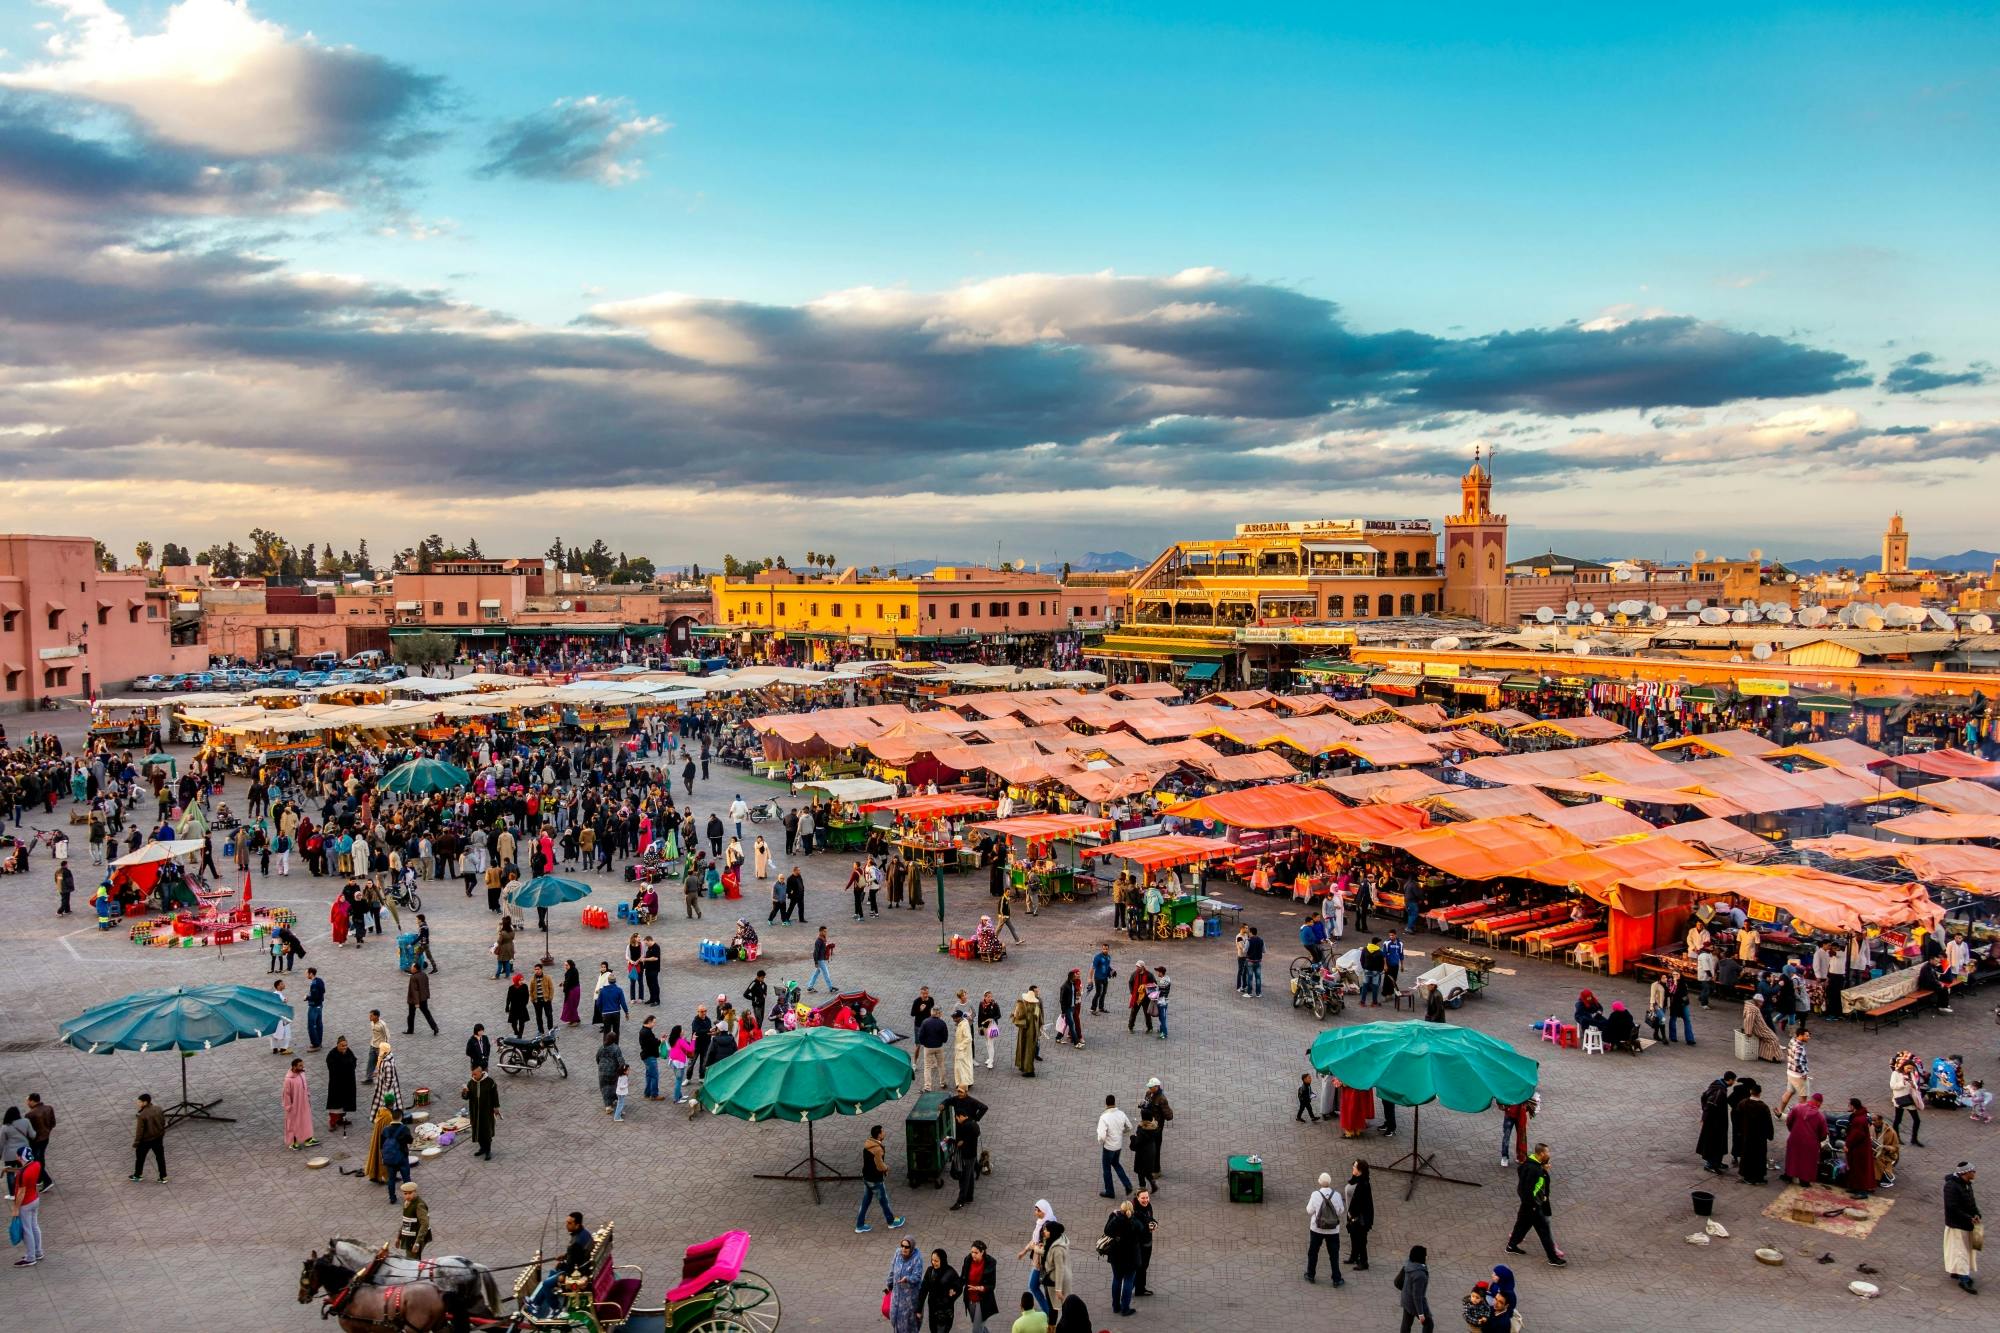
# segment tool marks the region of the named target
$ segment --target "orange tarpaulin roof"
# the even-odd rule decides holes
[[[1055,813],[1038,813],[987,822],[980,826],[980,832],[1022,839],[1032,843],[1048,842],[1060,838],[1073,838],[1086,834],[1109,834],[1115,826],[1111,820],[1087,816]]]
[[[1086,858],[1111,856],[1131,863],[1145,870],[1153,870],[1208,861],[1232,854],[1236,845],[1227,840],[1179,835],[1161,835],[1085,849],[1080,854]]]
[[[1854,933],[1870,927],[1918,923],[1935,930],[1945,915],[1921,883],[1881,884],[1796,865],[1754,866],[1712,862],[1701,866],[1664,869],[1625,878],[1620,885],[1637,892],[1689,891],[1706,896],[1728,895],[1784,909],[1799,921],[1819,931]]]
[[[1247,788],[1203,797],[1168,807],[1164,813],[1194,820],[1213,820],[1232,827],[1263,829],[1295,825],[1300,819],[1346,809],[1332,794],[1314,787],[1292,783]]]
[[[1297,820],[1295,826],[1304,834],[1350,842],[1373,841],[1385,834],[1427,827],[1430,822],[1427,814],[1416,806],[1405,804],[1383,804],[1350,807]]]
[[[1625,725],[1608,718],[1590,715],[1576,717],[1539,720],[1514,729],[1514,735],[1541,733],[1556,734],[1575,741],[1584,742],[1629,739],[1630,733]]]
[[[1118,685],[1111,687],[1104,692],[1112,698],[1135,700],[1161,700],[1181,697],[1181,688],[1170,682],[1160,681]]]
[[[1686,748],[1698,748],[1718,755],[1758,757],[1777,749],[1777,744],[1761,734],[1742,729],[1732,729],[1717,732],[1685,736],[1653,746],[1655,751],[1664,753]]]
[[[1642,746],[1629,742],[1617,742],[1585,748],[1510,754],[1467,761],[1461,767],[1468,774],[1486,782],[1510,785],[1534,782],[1547,778],[1566,779],[1597,773],[1622,781],[1645,785],[1672,786],[1687,779],[1674,777],[1680,768]]]
[[[862,813],[889,812],[900,818],[912,820],[925,820],[993,810],[997,803],[987,798],[945,793],[933,794],[918,794],[863,804],[859,808]]]
[[[1986,780],[2000,777],[2000,762],[1984,760],[1961,750],[1943,749],[1934,752],[1898,755],[1874,762],[1878,765],[1886,763],[1915,770],[1935,777]]]
[[[1279,712],[1295,715],[1311,715],[1324,712],[1331,708],[1333,702],[1328,696],[1310,694],[1308,695],[1288,695],[1278,696],[1274,702]]]
[[[1207,705],[1217,705],[1234,710],[1246,710],[1259,708],[1274,701],[1278,697],[1264,690],[1240,690],[1212,693],[1203,697],[1196,702]]]
[[[1330,708],[1351,720],[1356,721],[1378,716],[1385,718],[1394,717],[1395,707],[1384,700],[1372,697],[1363,699],[1330,700]]]
[[[1646,834],[1654,831],[1655,826],[1629,811],[1605,801],[1598,801],[1564,808],[1543,817],[1546,822],[1575,834],[1587,842],[1595,843],[1636,834]]]
[[[2000,815],[2000,791],[1976,782],[1960,779],[1949,779],[1909,789],[1908,794],[1921,802],[1955,813]]]
[[[1169,764],[1123,765],[1054,775],[1054,780],[1086,800],[1101,802],[1131,796],[1150,789],[1176,765]]]
[[[1585,841],[1568,832],[1527,816],[1507,816],[1385,835],[1377,841],[1406,851],[1418,859],[1461,879],[1480,880],[1516,874],[1528,865],[1584,849]]]
[[[1652,911],[1654,894],[1634,894],[1644,901],[1634,902],[1619,898],[1619,882],[1628,877],[1666,868],[1712,863],[1712,856],[1679,839],[1659,833],[1622,840],[1544,860],[1524,869],[1522,875],[1546,884],[1569,887],[1590,898],[1633,916]]]
[[[1281,756],[1269,751],[1258,751],[1249,754],[1217,757],[1214,761],[1194,764],[1218,782],[1240,783],[1276,780],[1289,781],[1297,776],[1297,770]]]
[[[1535,782],[1534,786],[1550,791],[1593,796],[1602,799],[1614,799],[1638,804],[1667,806],[1684,805],[1695,807],[1708,815],[1723,816],[1747,813],[1744,807],[1727,798],[1692,789],[1685,790],[1663,785],[1643,785],[1607,780],[1554,779]]]
[[[1411,801],[1434,794],[1455,792],[1459,790],[1420,772],[1409,770],[1392,770],[1347,775],[1321,779],[1319,785],[1357,803],[1390,803]]]
[[[2000,849],[1971,845],[1925,845],[1897,844],[1843,834],[1795,842],[1798,847],[1821,852],[1842,860],[1894,859],[1920,877],[1982,893],[2000,892]]]
[[[1714,852],[1767,852],[1771,845],[1768,841],[1722,818],[1709,817],[1664,827],[1661,832],[1708,848]]]
[[[1352,729],[1354,734],[1332,741],[1323,752],[1353,754],[1377,768],[1404,767],[1438,763],[1440,755],[1422,734],[1406,736],[1392,732],[1388,727],[1365,726]]]
[[[1881,751],[1847,738],[1832,738],[1765,751],[1755,757],[1773,762],[1787,758],[1802,758],[1824,765],[1844,765],[1863,768],[1890,758]]]
[[[1469,751],[1476,755],[1506,754],[1506,747],[1484,733],[1470,727],[1459,727],[1430,735],[1425,738],[1441,755],[1453,750]]]
[[[2000,815],[1962,814],[1939,811],[1926,811],[1880,822],[1876,827],[1883,831],[1906,837],[1930,840],[1951,840],[1973,838],[2000,838]]]
[[[1444,792],[1423,798],[1423,803],[1429,807],[1448,809],[1469,819],[1489,818],[1512,814],[1525,814],[1545,816],[1562,808],[1555,800],[1533,787],[1525,786],[1485,788],[1449,788]]]
[[[1517,709],[1503,708],[1488,710],[1455,719],[1456,725],[1476,727],[1491,727],[1502,730],[1510,730],[1533,723],[1536,719],[1531,715]]]
[[[1433,732],[1449,725],[1450,719],[1443,707],[1435,703],[1420,704],[1394,707],[1391,711],[1404,722],[1421,730]]]

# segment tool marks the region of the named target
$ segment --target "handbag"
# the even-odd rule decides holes
[[[1976,1221],[1972,1229],[1969,1243],[1969,1247],[1973,1252],[1983,1251],[1984,1231],[1983,1218]]]
[[[892,1294],[890,1290],[885,1288],[881,1304],[881,1315],[886,1319],[891,1317]]]
[[[19,1245],[23,1243],[24,1237],[24,1228],[21,1218],[15,1214],[10,1220],[8,1232],[10,1244]]]

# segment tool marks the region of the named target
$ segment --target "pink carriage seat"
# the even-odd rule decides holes
[[[666,1301],[670,1304],[698,1295],[714,1283],[733,1281],[740,1275],[751,1237],[747,1231],[736,1230],[690,1247],[685,1252],[683,1266],[683,1281],[666,1293]]]

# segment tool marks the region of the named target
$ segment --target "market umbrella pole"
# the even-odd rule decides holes
[[[209,1108],[220,1103],[221,1097],[202,1104],[192,1101],[189,1094],[186,1066],[192,1058],[192,1052],[181,1052],[180,1067],[182,1095],[180,1101],[171,1107],[163,1108],[168,1128],[186,1120],[198,1119],[219,1123],[236,1123],[234,1118],[211,1114]]]
[[[945,923],[945,874],[941,861],[936,870],[936,884],[937,914],[940,926],[940,939],[939,952],[947,951],[948,945]]]
[[[755,1173],[753,1178],[774,1180],[803,1181],[809,1184],[813,1200],[816,1205],[821,1202],[819,1186],[821,1182],[845,1182],[855,1180],[859,1177],[838,1172],[816,1156],[813,1121],[808,1120],[808,1156],[784,1173]]]
[[[1411,1108],[1413,1119],[1412,1150],[1393,1163],[1385,1165],[1372,1165],[1371,1169],[1406,1174],[1411,1178],[1405,1196],[1406,1201],[1412,1197],[1420,1179],[1429,1178],[1444,1182],[1480,1187],[1482,1182],[1448,1176],[1435,1167],[1435,1154],[1422,1154],[1421,1149],[1421,1105]]]

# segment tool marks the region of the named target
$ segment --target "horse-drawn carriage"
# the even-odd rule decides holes
[[[594,1233],[588,1261],[574,1272],[544,1271],[542,1255],[520,1268],[506,1309],[489,1269],[457,1257],[423,1260],[388,1257],[386,1248],[372,1252],[354,1242],[331,1241],[327,1255],[311,1255],[301,1272],[299,1303],[325,1292],[324,1314],[338,1319],[346,1333],[430,1333],[434,1330],[481,1330],[504,1333],[775,1333],[781,1321],[780,1298],[765,1278],[743,1267],[751,1239],[746,1231],[731,1231],[685,1249],[679,1282],[662,1293],[660,1305],[642,1304],[645,1275],[639,1267],[616,1264],[613,1251],[614,1228],[609,1223]]]

